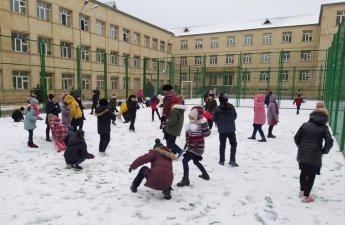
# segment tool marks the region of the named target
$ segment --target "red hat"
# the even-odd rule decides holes
[[[179,96],[174,96],[172,100],[172,104],[181,104],[182,102]]]

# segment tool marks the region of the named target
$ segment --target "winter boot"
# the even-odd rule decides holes
[[[74,169],[78,171],[83,170],[83,168],[77,164],[73,164],[71,167]]]
[[[266,142],[266,138],[264,137],[263,136],[261,140],[257,140],[260,142]]]
[[[199,175],[199,177],[205,179],[206,180],[210,180],[210,178],[208,174],[206,173],[202,173],[204,174]]]
[[[246,139],[251,139],[255,140],[256,138],[253,136],[249,137]]]
[[[171,190],[173,190],[170,186],[169,188],[165,190],[162,192],[164,196],[165,199],[170,200],[172,198],[171,194]]]
[[[312,197],[308,196],[309,197],[303,196],[302,195],[302,200],[300,200],[304,203],[309,203],[314,202],[314,199]]]
[[[130,190],[134,193],[138,192],[137,191],[137,187],[132,183],[130,187]]]
[[[276,138],[276,136],[272,134],[268,134],[267,137],[270,138]]]
[[[235,162],[237,161],[231,161],[229,162],[230,166],[234,167],[238,167],[239,165]]]
[[[188,176],[187,177],[183,177],[181,182],[177,183],[178,188],[179,187],[188,186],[190,185],[190,182]]]

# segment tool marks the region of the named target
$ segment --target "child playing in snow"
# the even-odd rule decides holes
[[[151,107],[152,113],[152,121],[154,121],[154,113],[156,112],[157,115],[160,121],[160,115],[158,111],[157,105],[159,104],[159,100],[156,95],[153,95],[151,99],[149,101]]]
[[[12,114],[12,116],[11,114],[13,120],[15,121],[13,122],[20,122],[24,120],[23,114],[24,112],[24,107],[19,108],[21,109],[16,109]]]
[[[67,148],[64,141],[68,133],[68,127],[62,123],[61,122],[58,116],[57,116],[53,114],[48,114],[47,119],[48,117],[48,123],[51,130],[57,152],[63,151]]]
[[[269,126],[267,138],[275,138],[276,136],[272,134],[273,128],[279,121],[279,109],[277,101],[277,96],[275,95],[271,95],[269,99],[269,104],[267,108],[267,122]]]
[[[130,122],[129,131],[131,132],[135,132],[135,127],[134,127],[136,116],[136,111],[140,108],[138,104],[138,102],[135,95],[130,95],[127,101],[128,114],[128,118]]]
[[[261,137],[261,141],[260,139],[259,142],[266,142],[266,139],[264,133],[262,129],[262,125],[264,125],[266,121],[265,104],[264,102],[265,98],[265,94],[261,93],[261,94],[256,95],[254,99],[254,112],[253,131],[252,136],[247,139],[251,139],[255,140],[257,131],[258,131]]]
[[[120,105],[120,110],[117,114],[118,118],[121,120],[122,120],[121,117],[122,115],[124,120],[123,124],[124,123],[128,123],[129,121],[127,104],[128,103],[124,102],[119,101],[118,104],[119,107]]]
[[[28,141],[28,147],[33,148],[38,148],[38,146],[37,145],[33,143],[33,131],[36,127],[36,122],[38,118],[37,117],[34,108],[38,108],[39,101],[35,98],[31,98],[29,102],[30,102],[30,104],[27,108],[24,113],[25,114],[24,123],[24,129],[28,130],[29,134]]]
[[[204,120],[203,117],[204,110],[201,106],[197,106],[192,108],[188,116],[189,116],[190,121],[186,128],[186,142],[185,146],[186,152],[182,161],[183,166],[184,174],[182,181],[176,184],[180,187],[190,185],[189,176],[189,168],[188,164],[191,159],[193,162],[199,169],[203,173],[199,177],[209,181],[210,178],[204,167],[200,162],[202,159],[202,155],[204,152],[204,148],[205,144],[204,137],[210,136],[210,131],[207,120]]]
[[[159,139],[155,139],[155,144],[152,150],[134,160],[129,169],[130,173],[137,168],[142,165],[151,162],[151,168],[144,166],[140,169],[131,186],[130,187],[131,191],[135,193],[138,187],[141,183],[144,178],[146,178],[146,182],[144,185],[150,188],[163,191],[164,198],[170,201],[171,197],[171,186],[173,182],[174,177],[173,172],[172,160],[176,160],[176,155],[171,152],[170,149],[162,145]]]
[[[80,164],[86,159],[93,159],[94,155],[87,152],[87,146],[84,137],[84,131],[82,130],[77,130],[74,135],[69,141],[67,149],[64,154],[65,162],[66,160],[67,167],[71,167],[75,169],[76,170],[80,170],[84,169],[78,164]]]
[[[306,103],[305,102],[301,96],[301,94],[298,94],[296,98],[294,99],[293,104],[293,106],[296,102],[297,111],[296,114],[299,114],[300,107],[302,103]]]

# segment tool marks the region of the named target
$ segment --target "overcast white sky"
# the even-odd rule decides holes
[[[251,19],[255,19],[290,16],[319,13],[321,4],[337,2],[342,2],[335,0],[239,0],[191,0],[115,0],[119,10],[163,28],[170,28],[197,25],[201,25],[223,23],[234,21],[241,21]],[[101,2],[108,2],[112,0],[97,0]]]

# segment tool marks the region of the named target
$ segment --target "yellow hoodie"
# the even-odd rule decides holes
[[[119,115],[121,115],[128,110],[127,105],[127,103],[123,102],[120,107],[120,110]]]
[[[78,103],[76,101],[73,96],[69,95],[66,95],[65,99],[64,97],[64,102],[68,104],[69,106],[70,104],[70,117],[75,119],[81,118],[82,116],[82,112],[80,108]]]

